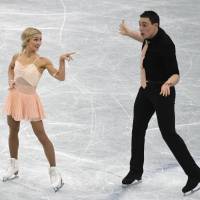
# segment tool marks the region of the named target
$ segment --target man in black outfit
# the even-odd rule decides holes
[[[139,24],[140,32],[133,31],[127,26],[123,20],[120,26],[120,33],[123,35],[128,36],[143,43],[142,49],[141,66],[141,86],[137,95],[134,106],[134,113],[132,133],[132,142],[130,166],[130,170],[126,177],[122,181],[122,183],[128,185],[135,181],[141,180],[143,172],[144,154],[144,148],[145,134],[149,121],[154,113],[156,113],[159,127],[163,138],[168,146],[188,177],[188,181],[181,191],[184,193],[191,191],[197,186],[200,181],[200,170],[193,159],[181,137],[176,133],[175,126],[175,115],[174,111],[175,99],[175,87],[174,87],[179,80],[179,71],[176,58],[175,46],[171,39],[159,25],[159,16],[153,11],[145,11],[140,17]]]

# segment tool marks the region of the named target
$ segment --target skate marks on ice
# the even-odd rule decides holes
[[[28,199],[32,200],[37,199],[42,199],[42,197],[47,196],[47,192],[46,194],[44,194],[44,190],[38,180],[37,184],[36,182],[32,182],[32,183],[26,180],[27,179],[20,176],[19,176],[16,178],[11,180],[11,179],[5,182],[1,182],[1,199],[9,199],[7,200],[13,199],[13,198],[17,200],[24,199]],[[8,193],[8,189],[9,187],[9,191]],[[45,198],[43,199],[47,199],[49,198]]]
[[[107,199],[120,200],[130,200],[131,198],[136,199],[140,199],[144,200],[149,199],[155,200],[154,199],[158,200],[163,199],[170,200],[174,199],[185,200],[198,200],[200,196],[200,192],[198,187],[193,192],[186,195],[184,195],[181,191],[186,182],[186,177],[178,165],[179,164],[170,164],[172,165],[167,165],[152,171],[148,170],[148,168],[146,169],[142,179],[142,182],[140,184],[136,182],[136,183],[128,185],[127,187],[121,187],[119,186],[114,189],[113,190],[113,194]],[[121,177],[121,181],[122,179],[124,177]]]
[[[44,175],[46,174],[42,172],[42,174],[35,177],[36,171],[33,175],[32,171],[27,172],[27,170],[23,170],[22,175],[20,172],[19,177],[5,182],[1,182],[0,188],[1,194],[1,195],[0,199],[4,199],[9,200],[13,199],[13,195],[14,195],[14,199],[19,200],[25,199],[34,200],[47,200],[54,199],[58,200],[59,199],[63,199],[63,193],[67,194],[66,188],[64,187],[60,190],[58,192],[54,191],[54,189],[50,187],[49,181],[49,177]],[[12,192],[7,192],[10,191]]]

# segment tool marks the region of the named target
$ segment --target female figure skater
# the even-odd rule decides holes
[[[50,178],[51,184],[55,192],[61,188],[64,184],[60,175],[56,168],[56,163],[55,156],[54,147],[47,135],[44,129],[43,124],[44,113],[42,105],[38,96],[36,92],[36,88],[39,81],[45,69],[55,78],[61,81],[65,81],[65,60],[69,61],[72,59],[71,55],[75,53],[67,53],[60,56],[59,63],[59,69],[57,70],[53,65],[49,59],[40,56],[37,52],[41,45],[42,39],[42,35],[41,31],[35,28],[30,27],[25,29],[22,33],[21,37],[22,41],[22,52],[18,54],[14,55],[9,66],[8,73],[9,90],[5,105],[5,111],[7,115],[7,120],[9,128],[9,137],[8,141],[9,145],[10,157],[9,167],[3,177],[3,182],[13,178],[17,176],[19,168],[18,167],[18,149],[19,145],[18,134],[21,120],[27,120],[31,122],[32,127],[33,131],[39,140],[43,147],[46,156],[50,166],[49,171]]]

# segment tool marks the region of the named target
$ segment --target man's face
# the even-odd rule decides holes
[[[149,18],[141,17],[139,21],[139,29],[141,34],[144,39],[149,39],[153,37],[154,37],[155,33],[156,34],[158,30],[158,23],[156,23],[152,24]]]

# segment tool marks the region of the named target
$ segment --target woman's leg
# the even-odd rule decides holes
[[[18,165],[18,159],[17,161],[18,155],[19,142],[18,135],[20,125],[20,121],[16,121],[11,117],[13,116],[7,116],[7,121],[9,128],[9,136],[8,140],[9,146],[10,156],[9,163],[8,167],[6,171],[3,175],[3,180],[4,182],[11,179],[15,178],[17,175],[19,170]]]
[[[40,121],[32,121],[31,124],[34,132],[37,137],[41,143],[43,147],[44,151],[50,165],[49,174],[50,176],[51,184],[55,192],[59,190],[64,184],[62,178],[60,174],[57,170],[55,166],[56,166],[55,155],[54,149],[53,145],[46,134],[44,129],[42,120]]]
[[[7,121],[9,128],[9,137],[8,141],[9,145],[10,157],[13,158],[18,159],[18,153],[19,143],[18,134],[20,125],[20,121],[16,121],[11,117],[13,116],[7,116]]]
[[[42,145],[46,156],[51,167],[54,166],[56,166],[55,155],[54,147],[52,143],[49,139],[45,132],[42,120],[40,121],[32,121],[31,124],[34,132],[38,139]]]

